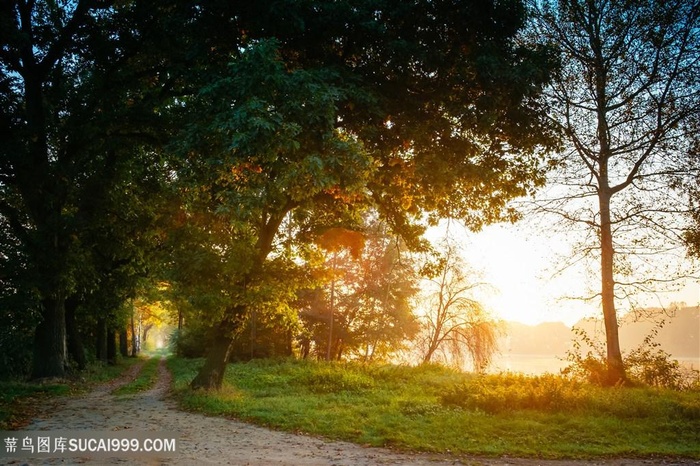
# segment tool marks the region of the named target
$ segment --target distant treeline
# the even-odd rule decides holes
[[[647,336],[657,328],[662,319],[665,323],[659,329],[654,341],[660,344],[661,349],[675,357],[690,358],[700,358],[700,309],[696,307],[684,307],[669,315],[665,315],[659,310],[648,310],[645,314],[655,316],[650,318],[628,314],[621,319],[620,338],[623,351],[627,352],[639,346]],[[500,343],[502,353],[563,355],[570,349],[574,335],[569,327],[560,322],[548,322],[533,326],[508,321],[506,335]],[[604,342],[603,323],[600,319],[589,318],[578,321],[574,326],[583,330],[591,337],[597,336],[599,341]]]

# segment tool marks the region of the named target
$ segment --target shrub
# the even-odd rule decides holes
[[[696,370],[684,369],[677,360],[673,359],[670,353],[661,350],[660,344],[654,341],[659,331],[665,325],[662,320],[645,338],[641,344],[627,355],[623,355],[623,360],[629,379],[634,383],[677,390],[688,389],[697,387],[700,373]],[[581,329],[575,328],[573,330],[577,337],[574,341],[573,349],[567,352],[567,360],[571,364],[561,372],[567,376],[572,376],[577,379],[584,380],[597,385],[604,385],[607,371],[607,362],[602,349],[602,343],[594,340]],[[583,356],[581,351],[582,342],[593,349]]]
[[[202,326],[189,328],[177,329],[172,333],[170,340],[170,345],[172,350],[176,355],[187,358],[198,358],[204,356],[210,340],[207,334],[206,328]]]

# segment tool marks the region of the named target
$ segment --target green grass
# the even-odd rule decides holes
[[[151,389],[156,383],[158,379],[158,371],[159,359],[152,357],[143,362],[141,370],[136,378],[130,382],[118,388],[112,392],[115,395],[128,395],[137,393]]]
[[[64,383],[48,384],[33,384],[22,382],[8,381],[4,381],[0,383],[0,430],[11,430],[22,425],[25,419],[26,415],[31,415],[35,406],[50,397],[67,394],[70,390],[69,385]]]
[[[215,415],[231,416],[278,429],[310,434],[375,446],[390,446],[404,450],[481,455],[501,455],[548,458],[590,458],[616,456],[667,456],[700,458],[700,391],[679,392],[641,388],[606,389],[578,383],[557,376],[529,377],[509,375],[478,377],[435,366],[410,367],[333,364],[299,361],[261,361],[229,365],[223,389],[218,392],[191,391],[187,386],[203,361],[176,359],[167,361],[174,376],[174,391],[184,409]]]
[[[62,395],[83,393],[90,390],[96,385],[115,378],[140,360],[128,358],[122,359],[118,365],[104,365],[96,363],[91,365],[77,376],[49,383],[36,383],[20,381],[0,381],[0,430],[15,430],[24,426],[28,418],[34,415],[38,407],[45,405],[48,399]]]

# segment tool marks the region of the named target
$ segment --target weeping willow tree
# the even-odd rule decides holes
[[[439,360],[462,367],[468,358],[476,372],[482,372],[487,369],[497,349],[497,341],[499,333],[499,324],[473,296],[475,291],[486,284],[473,280],[475,274],[469,272],[468,268],[454,246],[445,244],[437,260],[429,263],[423,268],[423,272],[428,278],[424,289],[423,314],[421,318],[422,332],[418,342],[422,362],[427,363]]]

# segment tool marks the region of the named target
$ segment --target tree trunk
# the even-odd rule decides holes
[[[190,384],[191,388],[220,389],[222,385],[228,359],[232,349],[233,340],[232,336],[237,326],[232,320],[235,316],[243,316],[248,310],[245,305],[238,305],[228,309],[221,323],[216,327],[212,345],[208,350],[207,357],[203,366]],[[252,270],[258,272],[262,270],[264,261],[271,251],[273,239],[284,217],[290,209],[277,215],[271,215],[263,220],[263,228],[259,235],[256,247],[259,253],[257,263],[253,265]],[[252,273],[244,278],[240,284],[244,291]]]
[[[132,339],[132,352],[131,356],[136,357],[140,350],[140,344],[139,340],[140,336],[136,329],[135,321],[134,317],[133,302],[132,304],[132,310],[130,322],[131,331]]]
[[[41,321],[35,330],[34,351],[32,363],[32,379],[51,377],[64,377],[67,360],[66,331],[65,300],[61,297],[42,300]]]
[[[336,361],[340,361],[341,360],[344,349],[344,344],[342,339],[339,339],[337,343],[337,350],[335,359]]]
[[[83,342],[79,332],[75,314],[79,303],[78,299],[72,298],[66,299],[65,307],[67,346],[68,352],[70,356],[76,364],[79,371],[85,369],[87,363],[86,360]]]
[[[227,363],[232,347],[231,329],[229,325],[222,324],[213,331],[215,332],[212,344],[208,351],[205,363],[189,386],[194,389],[202,388],[208,390],[217,390],[221,388]]]
[[[111,327],[107,332],[107,360],[110,365],[115,365],[117,362],[117,345],[116,341],[117,335],[117,331]]]
[[[286,346],[286,352],[285,356],[289,357],[293,356],[293,332],[290,330],[287,331]]]
[[[308,358],[310,352],[310,348],[311,340],[308,338],[304,337],[300,342],[300,348],[301,358],[305,360]]]
[[[433,354],[434,354],[436,348],[433,346],[432,341],[424,356],[423,361],[424,364],[427,364],[431,362]]]
[[[145,345],[145,344],[147,340],[149,331],[151,330],[154,325],[155,324],[149,324],[145,326],[144,326],[142,331],[142,335],[143,335],[140,341]]]
[[[423,359],[423,363],[426,364],[430,363],[442,340],[440,337],[440,333],[442,326],[442,322],[437,322],[436,327],[432,334],[430,338],[429,344]],[[440,319],[440,317],[437,318]]]
[[[107,325],[106,318],[100,316],[97,320],[96,331],[96,359],[104,363],[107,363]]]
[[[255,310],[252,311],[251,322],[250,347],[250,359],[252,360],[256,357],[255,350],[256,352],[257,334],[257,315]]]
[[[601,189],[599,197],[601,220],[601,233],[600,237],[601,251],[601,296],[606,336],[608,374],[607,375],[607,384],[614,385],[626,381],[626,376],[620,348],[617,316],[616,312],[614,290],[615,286],[613,266],[614,262],[614,250],[612,238],[610,210],[610,195]]]
[[[129,357],[128,338],[128,333],[126,328],[123,328],[119,333],[119,345],[120,353],[122,357]]]
[[[332,358],[333,328],[334,320],[334,307],[335,281],[335,277],[331,282],[330,301],[329,324],[329,330],[327,352],[326,356],[326,360],[329,362]],[[335,274],[335,259],[334,257],[333,266],[333,274]]]

